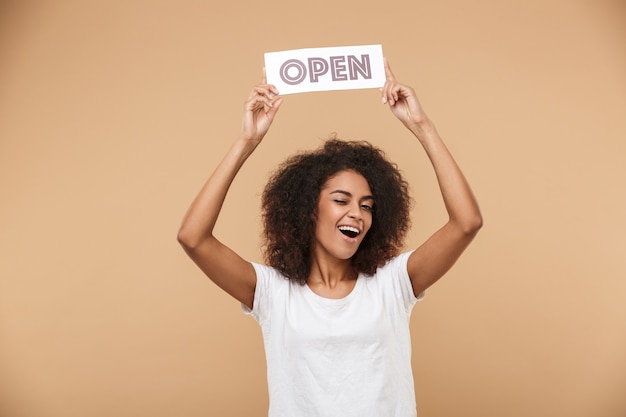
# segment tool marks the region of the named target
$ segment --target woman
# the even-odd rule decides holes
[[[240,302],[262,327],[267,361],[271,416],[301,417],[306,416],[416,416],[416,408],[410,357],[409,317],[413,306],[423,292],[449,270],[483,225],[479,208],[467,182],[433,125],[422,109],[412,88],[397,82],[385,60],[386,82],[382,90],[382,100],[421,144],[433,165],[449,218],[443,226],[415,250],[398,254],[409,223],[409,199],[406,184],[394,165],[386,160],[382,152],[366,143],[330,140],[320,150],[295,156],[286,161],[269,181],[263,196],[266,259],[269,266],[248,262],[213,236],[213,229],[228,190],[236,174],[264,137],[283,102],[274,86],[263,83],[254,87],[245,104],[241,133],[191,205],[179,229],[178,240],[195,263],[221,288]]]

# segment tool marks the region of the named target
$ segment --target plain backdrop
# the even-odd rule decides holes
[[[419,416],[626,417],[626,186],[626,4],[623,0],[329,1],[299,3],[282,0],[217,2],[195,0],[33,1],[0,1],[0,417],[78,417],[265,416],[268,404],[260,327],[196,268],[176,243],[176,231],[187,206],[239,131],[242,103],[261,75],[264,51],[380,43],[399,80],[413,86],[467,176],[481,205],[486,225],[461,259],[412,312],[413,362]],[[381,102],[377,89],[288,95],[268,136],[233,184],[215,233],[248,260],[261,261],[259,197],[270,171],[288,154],[316,147],[333,132],[343,139],[366,139],[383,148],[409,179],[416,204],[407,250],[424,241],[446,218],[434,176],[422,149]]]

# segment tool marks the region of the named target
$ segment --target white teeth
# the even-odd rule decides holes
[[[344,231],[350,232],[358,234],[360,233],[359,229],[355,228],[356,227],[346,226],[339,226],[339,230]]]

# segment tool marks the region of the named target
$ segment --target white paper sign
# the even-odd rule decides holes
[[[318,48],[312,48],[265,53],[265,70],[268,83],[275,85],[281,95],[306,92],[355,89],[376,88],[382,87],[385,82],[385,75],[382,48],[381,44],[357,46]]]

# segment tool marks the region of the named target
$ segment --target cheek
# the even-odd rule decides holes
[[[368,214],[370,215],[366,217],[368,218],[364,218],[364,226],[366,233],[370,230],[373,223],[373,216],[372,214]]]

